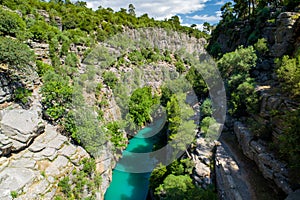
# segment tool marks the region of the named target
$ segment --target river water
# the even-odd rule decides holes
[[[131,163],[128,165],[133,165],[137,164],[132,158],[131,152],[138,153],[142,153],[151,152],[155,144],[159,143],[161,139],[160,135],[164,131],[163,126],[164,128],[165,119],[163,118],[157,120],[152,124],[140,130],[134,138],[130,139],[129,143],[126,149],[122,154],[122,158],[117,164],[114,170],[113,169],[112,181],[108,189],[105,194],[105,200],[145,200],[147,197],[149,183],[149,179],[151,172],[145,173],[134,173],[126,172],[126,170],[117,170],[122,169],[130,168],[132,166],[121,166],[121,163]],[[133,161],[131,162],[119,162],[123,159],[128,159]]]

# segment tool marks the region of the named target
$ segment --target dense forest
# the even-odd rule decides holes
[[[289,176],[294,187],[299,190],[300,150],[300,50],[298,41],[287,49],[284,55],[277,57],[272,55],[270,41],[264,36],[263,27],[276,24],[279,15],[284,12],[294,12],[293,18],[299,24],[299,0],[268,1],[244,0],[235,0],[222,6],[221,20],[216,26],[206,25],[207,30],[203,32],[193,27],[181,26],[178,15],[161,21],[150,18],[147,14],[136,16],[135,7],[131,4],[117,12],[109,8],[100,7],[96,10],[88,9],[86,2],[80,1],[73,3],[69,0],[52,0],[48,2],[36,0],[0,0],[0,72],[6,74],[12,79],[18,79],[20,74],[26,77],[34,71],[38,73],[39,78],[42,82],[41,89],[43,112],[43,118],[50,123],[58,126],[61,133],[70,138],[73,144],[82,145],[92,158],[81,161],[84,170],[80,171],[73,170],[71,178],[65,175],[58,183],[59,191],[54,199],[82,199],[84,191],[90,193],[86,199],[96,199],[95,195],[101,183],[101,175],[97,173],[95,160],[99,155],[99,150],[108,140],[112,143],[114,152],[120,153],[129,143],[123,132],[136,131],[153,121],[159,103],[167,113],[167,125],[166,141],[179,141],[176,147],[182,150],[188,149],[184,155],[167,166],[161,164],[154,169],[150,178],[150,189],[155,199],[218,199],[214,182],[205,188],[198,187],[191,177],[195,164],[188,155],[195,147],[195,138],[185,138],[187,132],[192,132],[196,129],[201,132],[201,136],[209,140],[215,140],[217,135],[208,128],[219,120],[213,117],[215,109],[209,94],[209,89],[198,69],[198,60],[189,55],[183,57],[183,52],[166,50],[142,44],[131,43],[125,40],[110,39],[129,30],[144,28],[155,28],[184,34],[197,39],[204,38],[208,41],[207,50],[217,64],[226,88],[227,104],[227,114],[229,118],[244,121],[257,138],[266,142],[269,149],[281,160],[287,163],[290,170]],[[158,63],[175,68],[174,76],[156,89],[149,86],[139,87],[140,82],[138,74],[147,66],[152,66]],[[266,85],[270,86],[269,94],[279,94],[294,105],[288,110],[275,109],[270,111],[267,120],[259,117],[263,95],[259,88]],[[188,85],[194,90],[200,105],[200,122],[199,127],[187,120],[193,115],[193,109],[185,102]],[[33,91],[24,85],[19,85],[14,88],[13,100],[25,109],[30,107],[32,102],[31,97]],[[104,94],[104,90],[112,91],[118,105],[124,118],[117,121],[108,121],[104,116],[111,96]],[[35,42],[49,45],[49,53],[50,63],[44,62],[44,58],[38,58],[31,49],[30,42]],[[120,72],[125,68],[133,68],[135,75],[127,88],[124,84],[125,75]],[[261,78],[258,66],[267,59],[271,67],[264,71],[267,78]],[[70,50],[74,46],[80,46],[84,49],[80,57]],[[93,54],[97,55],[101,68],[96,67],[90,59]],[[276,138],[272,134],[277,127],[278,123],[281,127],[281,134]],[[91,106],[84,102],[87,97],[93,99]],[[84,71],[81,65],[85,59],[91,61],[85,64]],[[209,75],[211,65],[207,65],[205,69]],[[115,48],[119,51],[116,56],[112,53]],[[190,139],[194,142],[189,145],[184,144]],[[122,112],[128,104],[128,113]],[[295,31],[297,36],[300,32],[299,27]],[[98,49],[97,44],[106,44]],[[212,162],[210,166],[212,172],[214,167]],[[13,191],[10,196],[18,196]],[[129,87],[132,94],[126,93]],[[221,37],[229,39],[224,42]],[[160,143],[153,148],[159,148]]]

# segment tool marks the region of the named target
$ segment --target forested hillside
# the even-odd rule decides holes
[[[157,108],[153,107],[161,101],[168,111],[169,119],[172,123],[172,140],[177,141],[187,132],[193,133],[196,126],[192,123],[185,123],[181,129],[177,128],[184,122],[177,119],[182,112],[187,120],[194,112],[185,102],[186,94],[166,94],[161,100],[162,86],[166,81],[178,79],[171,88],[177,91],[186,88],[181,82],[195,60],[184,56],[185,52],[184,45],[203,54],[206,34],[194,28],[181,26],[177,16],[161,21],[151,19],[145,14],[136,18],[133,4],[118,12],[101,7],[95,11],[87,8],[85,2],[55,1],[1,1],[0,16],[0,42],[1,84],[3,92],[1,96],[1,107],[3,114],[1,125],[1,138],[4,132],[1,144],[1,155],[8,157],[3,159],[5,164],[0,176],[14,176],[18,184],[14,187],[5,187],[1,198],[30,198],[61,199],[102,198],[111,180],[111,171],[122,150],[127,146],[129,133],[135,132],[155,119],[153,113]],[[9,111],[25,113],[24,117],[32,112],[36,113],[39,129],[33,130],[33,134],[23,139],[23,129],[17,137],[9,134],[11,129],[18,129],[15,124],[5,122],[10,119]],[[204,98],[208,97],[205,83],[195,71],[189,75],[190,84],[202,89],[197,91]],[[25,167],[30,175],[26,180],[17,172],[9,174],[13,162],[29,162],[33,164]],[[176,178],[184,177],[188,181],[182,186],[204,194],[206,193],[201,189],[194,186],[190,177],[183,171],[177,173]],[[23,154],[33,154],[34,160],[30,157],[18,157],[19,150]],[[207,99],[207,120],[213,120],[209,115],[210,103]],[[159,38],[164,38],[168,42],[160,44]],[[217,196],[210,190],[206,196]],[[10,185],[5,178],[1,185]],[[188,166],[190,174],[193,167],[191,162]],[[179,109],[178,99],[183,107]],[[184,141],[179,146],[184,149]],[[26,120],[20,115],[20,121]],[[150,38],[155,33],[157,37]],[[130,112],[125,112],[128,106]],[[40,172],[41,178],[36,177]],[[197,84],[196,79],[202,81]]]
[[[112,171],[131,139],[143,128],[166,115],[163,131],[159,133],[159,140],[153,147],[153,152],[169,144],[165,157],[171,157],[172,162],[160,162],[149,176],[149,199],[260,199],[282,199],[300,189],[300,131],[300,0],[268,1],[235,1],[226,3],[221,9],[221,21],[215,26],[205,25],[213,31],[210,35],[195,28],[182,26],[178,15],[161,21],[151,18],[146,14],[137,17],[133,3],[119,11],[101,7],[96,10],[89,9],[84,1],[77,2],[54,0],[47,1],[33,0],[0,0],[0,199],[98,199],[102,199],[112,180]],[[248,166],[253,166],[258,178],[244,172]],[[233,151],[238,151],[243,159],[235,156]],[[255,185],[256,180],[260,181],[262,189]],[[275,192],[267,195],[262,190]]]

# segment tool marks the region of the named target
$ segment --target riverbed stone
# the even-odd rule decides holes
[[[227,200],[239,200],[246,199],[246,197],[249,197],[249,191],[245,187],[243,182],[244,181],[239,178],[240,177],[237,163],[235,161],[230,155],[223,145],[217,147],[216,151],[215,162],[216,160],[216,165],[215,169],[217,182],[218,193],[221,199]]]
[[[196,164],[195,169],[195,173],[196,171],[197,176],[201,177],[205,177],[210,176],[210,168],[206,165],[200,161],[199,160]]]

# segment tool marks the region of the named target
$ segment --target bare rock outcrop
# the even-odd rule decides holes
[[[26,110],[27,109],[20,108],[14,104],[7,108],[0,110],[0,136],[2,139],[0,143],[0,155],[7,155],[12,152],[16,152],[21,150],[28,146],[32,141],[35,138],[44,131],[45,125],[42,119],[42,110],[40,102],[40,95],[37,88],[33,93],[33,99],[31,108]]]
[[[299,13],[289,12],[283,12],[277,17],[276,26],[276,30],[274,34],[275,36],[275,43],[271,48],[270,52],[272,57],[280,57],[286,54],[290,54],[295,49],[291,48],[295,45],[297,35],[296,34],[295,29],[297,29],[298,28],[293,25],[297,25],[296,21],[299,20]]]
[[[1,73],[0,71],[0,104],[6,102],[7,102],[12,100],[12,96],[13,90],[10,78],[8,77],[6,73]]]
[[[287,195],[293,191],[289,182],[287,165],[276,158],[273,153],[267,151],[265,146],[262,142],[254,140],[254,137],[246,126],[240,122],[236,122],[234,125],[234,131],[238,140],[239,144],[242,148],[243,152],[247,157],[256,162],[257,165],[265,178],[272,180],[276,183],[279,188],[281,188]]]
[[[215,173],[216,171],[217,186],[218,192],[220,199],[229,200],[242,200],[243,198],[241,192],[240,194],[241,190],[237,187],[242,187],[243,183],[239,185],[237,185],[238,183],[237,179],[237,175],[239,172],[239,167],[235,160],[230,156],[224,148],[223,146],[217,146],[216,155],[215,153],[216,162]],[[245,186],[244,185],[244,194],[245,196],[247,192]]]
[[[82,148],[78,146],[75,146],[69,143],[67,137],[60,135],[52,125],[46,125],[45,131],[34,140],[30,147],[16,154],[12,154],[10,158],[4,157],[0,157],[0,199],[5,200],[12,200],[11,193],[14,192],[18,194],[18,199],[40,199],[41,195],[44,199],[48,199],[50,200],[54,198],[57,188],[57,184],[60,178],[70,173],[74,169],[80,167],[80,160],[89,157],[89,154]]]

